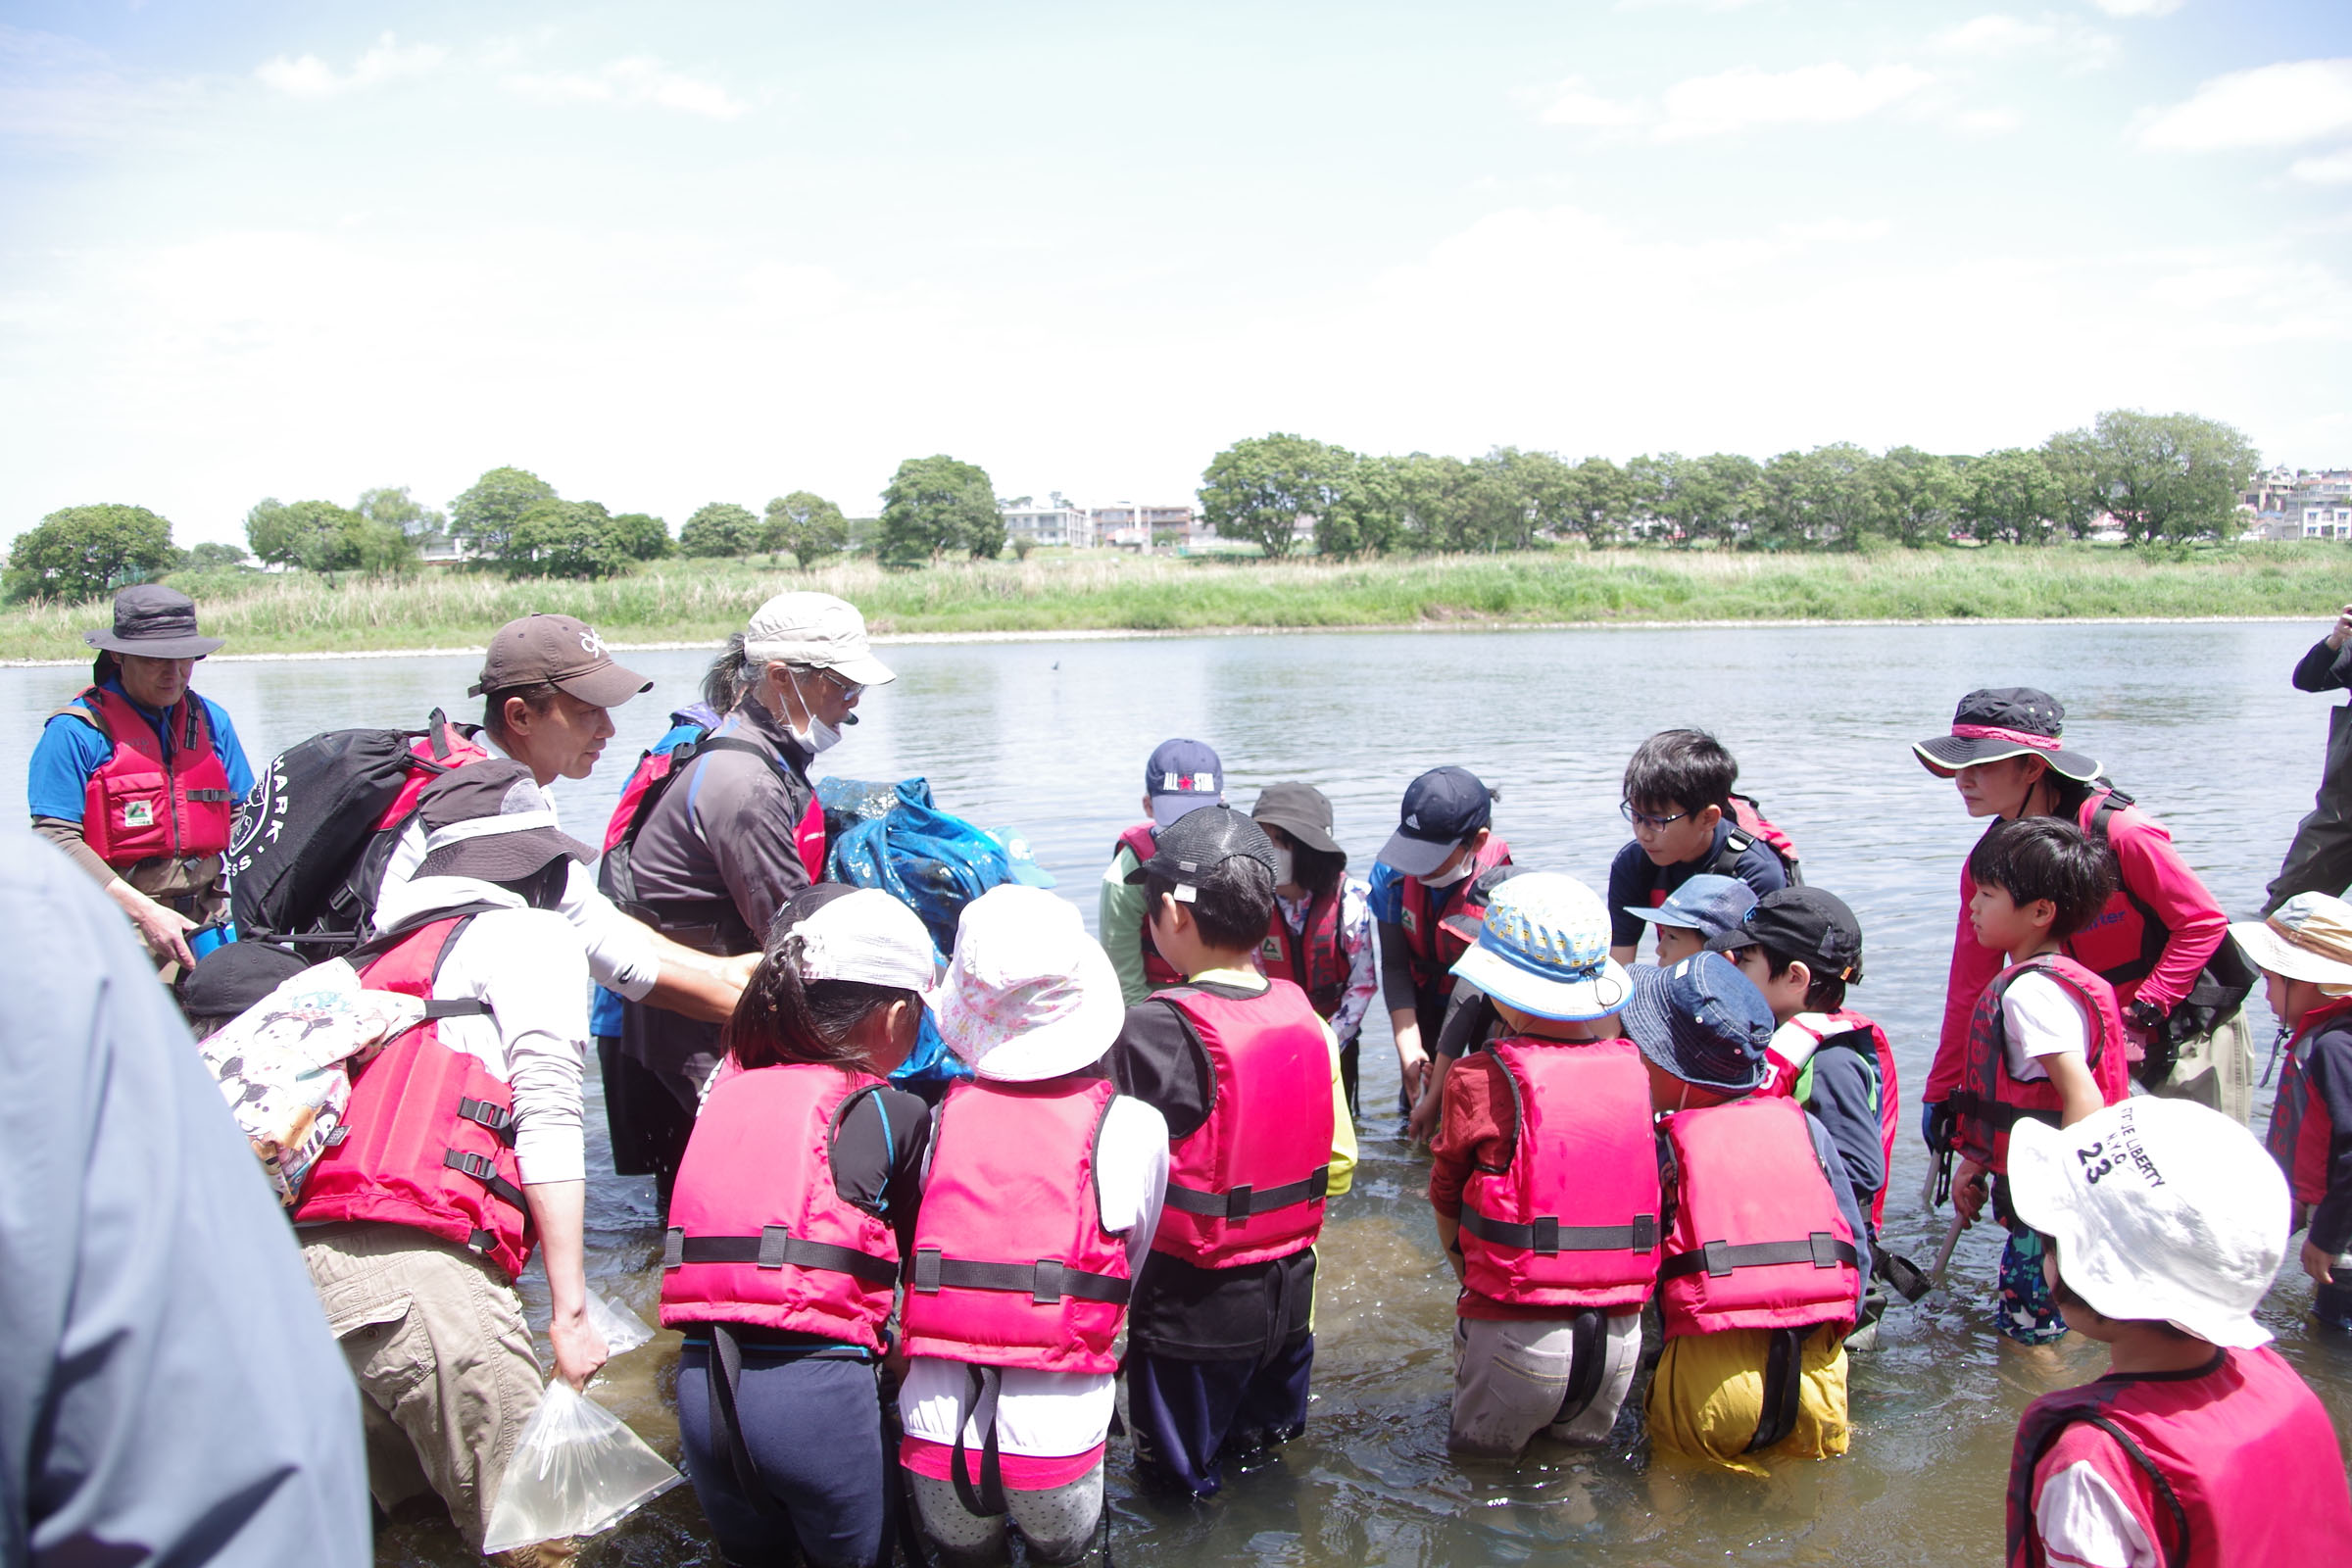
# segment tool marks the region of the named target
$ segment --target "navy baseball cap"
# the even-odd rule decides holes
[[[1862,936],[1857,919],[1842,900],[1823,889],[1791,886],[1766,895],[1728,929],[1710,937],[1708,950],[1728,954],[1749,947],[1763,947],[1793,960],[1804,961],[1816,976],[1861,981]]]
[[[1619,1014],[1621,1025],[1646,1058],[1673,1076],[1695,1087],[1737,1097],[1755,1090],[1767,1076],[1766,1049],[1776,1029],[1774,1014],[1760,992],[1729,959],[1714,952],[1702,952],[1664,969],[1636,965],[1634,998]]]
[[[1196,740],[1178,738],[1164,741],[1152,754],[1146,767],[1145,786],[1156,824],[1163,829],[1198,808],[1223,802],[1224,775],[1220,759],[1212,748]]]
[[[1696,931],[1704,939],[1712,939],[1738,927],[1743,915],[1757,905],[1756,894],[1740,878],[1709,874],[1689,876],[1658,907],[1625,906],[1624,912],[1649,923]]]
[[[1405,876],[1425,876],[1435,872],[1464,840],[1490,825],[1493,794],[1477,776],[1459,766],[1444,766],[1424,772],[1409,785],[1402,799],[1399,825],[1379,854],[1378,859]]]

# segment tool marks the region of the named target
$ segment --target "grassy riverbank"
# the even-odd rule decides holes
[[[199,600],[206,630],[230,638],[233,653],[285,653],[479,646],[502,621],[533,611],[561,611],[587,618],[614,642],[711,641],[738,627],[764,597],[793,588],[819,588],[856,601],[880,634],[1600,623],[1638,621],[2293,615],[2325,618],[2352,599],[2352,547],[2316,543],[2216,547],[2175,558],[2098,547],[1943,549],[1850,556],[1576,551],[1340,564],[1145,559],[1091,553],[890,573],[858,561],[804,572],[759,563],[665,561],[610,582],[513,580],[479,572],[421,571],[402,581],[232,573],[173,579]],[[86,658],[79,632],[105,618],[96,606],[36,606],[0,613],[0,658]]]

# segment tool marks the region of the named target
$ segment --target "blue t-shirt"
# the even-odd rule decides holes
[[[94,724],[63,713],[49,718],[28,764],[27,799],[30,815],[78,822],[83,820],[88,780],[112,756],[112,745]],[[227,712],[220,705],[198,695],[212,727],[213,744],[221,759],[232,794],[241,801],[256,781]],[[163,713],[132,703],[162,741],[167,759],[173,753],[174,737],[165,733]],[[119,679],[109,679],[103,688],[128,700]]]
[[[1378,923],[1400,924],[1402,919],[1401,891],[1404,875],[1385,862],[1375,860],[1368,881],[1367,907],[1373,920]]]
[[[1669,896],[1689,878],[1708,870],[1725,846],[1733,830],[1729,821],[1720,821],[1708,851],[1698,858],[1662,867],[1653,863],[1638,842],[1630,839],[1613,858],[1608,879],[1607,900],[1610,912],[1613,947],[1634,947],[1640,944],[1645,922],[1625,909],[1656,906],[1651,895]],[[1760,897],[1788,886],[1786,872],[1775,851],[1758,839],[1740,855],[1733,872]]]

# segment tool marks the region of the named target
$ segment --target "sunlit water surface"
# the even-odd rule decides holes
[[[1137,817],[1143,760],[1161,738],[1193,734],[1220,749],[1239,805],[1272,780],[1306,779],[1326,792],[1359,868],[1375,854],[1410,776],[1441,761],[1466,764],[1502,792],[1494,819],[1522,863],[1600,880],[1624,834],[1616,784],[1631,747],[1653,729],[1687,723],[1713,729],[1744,763],[1743,784],[1799,842],[1809,881],[1846,897],[1865,925],[1867,981],[1853,997],[1893,1038],[1909,1099],[1931,1056],[1955,913],[1957,868],[1980,828],[1911,757],[1909,742],[1943,729],[1959,693],[1979,685],[2040,685],[2067,703],[2068,735],[2168,822],[2187,858],[2233,915],[2254,910],[2318,779],[2327,705],[2289,689],[2287,671],[2319,628],[2276,623],[2170,626],[1882,627],[1300,636],[891,648],[901,680],[868,696],[861,722],[818,770],[871,778],[927,775],[942,806],[989,825],[1018,827],[1092,923],[1096,882],[1116,832]],[[1576,1452],[1542,1441],[1517,1465],[1455,1462],[1445,1450],[1453,1294],[1424,1197],[1425,1165],[1378,1111],[1367,1117],[1355,1191],[1334,1204],[1323,1244],[1315,1401],[1306,1435],[1211,1503],[1179,1506],[1137,1495],[1113,1453],[1116,1552],[1128,1562],[1276,1565],[1817,1562],[1853,1565],[1998,1560],[2003,1481],[2015,1416],[2030,1397],[2101,1369],[2096,1346],[2026,1354],[1997,1341],[1987,1307],[1998,1240],[1981,1232],[1962,1244],[1949,1292],[1888,1313],[1881,1348],[1852,1362],[1853,1451],[1835,1462],[1781,1461],[1766,1481],[1713,1473],[1650,1452],[1631,1415],[1608,1450]],[[440,658],[208,663],[198,684],[230,710],[256,761],[322,727],[418,722],[438,703],[462,717],[473,660]],[[660,1224],[649,1181],[615,1178],[591,1105],[590,1264],[596,1286],[654,1319]],[[659,685],[614,715],[620,729],[594,777],[558,786],[572,830],[596,838],[631,762],[700,677],[703,654],[628,655]],[[2291,1271],[2271,1295],[2264,1319],[2344,1427],[2352,1423],[2352,1346],[2311,1327],[2309,1283]],[[682,1488],[591,1547],[592,1563],[716,1564],[690,1490]],[[598,1395],[673,1459],[676,1337],[664,1335],[605,1372]],[[0,670],[1,788],[21,793],[24,757],[43,715],[75,688],[72,671]],[[1887,1242],[1924,1262],[1943,1231],[1918,1204],[1925,1155],[1906,1132],[1888,1203]],[[401,1524],[379,1544],[380,1563],[460,1564],[468,1557],[445,1524]],[[1395,1102],[1395,1060],[1380,1023],[1366,1036],[1365,1106]],[[2256,1001],[2254,1026],[2267,1051],[2272,1022]]]

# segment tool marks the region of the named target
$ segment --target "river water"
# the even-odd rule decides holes
[[[1624,834],[1616,784],[1631,747],[1656,728],[1692,723],[1715,731],[1744,763],[1742,783],[1802,848],[1808,880],[1847,898],[1865,925],[1867,978],[1852,1000],[1888,1028],[1909,1089],[1923,1077],[1939,1016],[1960,862],[1979,830],[1907,746],[1944,728],[1959,693],[1980,685],[2039,685],[2068,704],[2068,735],[2159,814],[2228,910],[2253,911],[2319,777],[2327,705],[2290,689],[2286,672],[2322,625],[2232,623],[1366,634],[889,648],[902,679],[869,695],[859,724],[820,769],[872,779],[926,774],[944,807],[991,826],[1019,827],[1092,923],[1096,882],[1115,833],[1137,817],[1143,760],[1161,738],[1193,734],[1220,749],[1237,804],[1272,780],[1306,779],[1327,793],[1360,867],[1379,848],[1409,777],[1440,761],[1466,764],[1502,792],[1494,820],[1524,865],[1574,872],[1598,886]],[[1983,1231],[1963,1242],[1947,1292],[1888,1312],[1880,1350],[1852,1360],[1853,1451],[1835,1462],[1781,1461],[1766,1481],[1717,1474],[1649,1453],[1631,1419],[1602,1452],[1539,1445],[1517,1465],[1456,1462],[1446,1453],[1452,1291],[1424,1197],[1425,1163],[1398,1139],[1394,1116],[1369,1116],[1354,1193],[1335,1202],[1323,1245],[1315,1399],[1306,1436],[1211,1503],[1177,1506],[1137,1495],[1113,1458],[1115,1548],[1126,1561],[1298,1568],[1359,1564],[1832,1562],[1847,1565],[1997,1560],[2006,1461],[2016,1413],[2035,1393],[2096,1375],[2104,1360],[2087,1343],[2028,1354],[1997,1340],[1987,1307],[1997,1241]],[[255,760],[323,727],[418,722],[436,703],[460,711],[475,661],[438,658],[210,663],[198,684],[229,709]],[[627,657],[660,684],[614,715],[620,730],[592,779],[558,786],[568,825],[594,840],[632,760],[690,693],[705,656],[656,651]],[[599,1288],[653,1319],[659,1227],[650,1183],[605,1176],[590,1185],[591,1272]],[[2310,1286],[2290,1265],[2263,1311],[2285,1352],[2352,1431],[2352,1346],[2310,1326]],[[681,1488],[593,1546],[592,1563],[714,1564],[690,1490]],[[0,808],[21,810],[24,758],[43,714],[75,687],[71,670],[0,670]],[[599,1395],[674,1458],[673,1335],[612,1364]],[[1918,1207],[1925,1153],[1906,1133],[1887,1208],[1888,1245],[1926,1261],[1943,1229]],[[379,1544],[379,1562],[456,1564],[468,1560],[446,1525],[401,1524]],[[1395,1061],[1379,1022],[1366,1036],[1364,1105],[1394,1103]],[[611,1169],[592,1105],[590,1169]],[[2267,1049],[2272,1024],[2257,999],[2253,1023]]]

